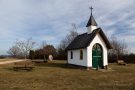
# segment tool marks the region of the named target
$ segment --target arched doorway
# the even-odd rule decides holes
[[[103,66],[103,53],[102,46],[99,44],[95,44],[92,49],[92,67],[95,68],[99,68],[97,67],[102,68]]]

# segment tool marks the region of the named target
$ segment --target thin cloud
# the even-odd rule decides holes
[[[108,37],[114,34],[118,36],[124,32],[128,33],[127,34],[126,37],[123,35],[121,35],[121,39],[128,39],[134,38],[135,32],[134,30],[135,26],[135,20],[133,17],[135,16],[134,5],[135,1],[133,0],[100,0],[96,1],[84,0],[35,0],[4,0],[0,0],[0,33],[0,54],[6,54],[7,50],[11,47],[13,43],[16,39],[26,38],[32,37],[35,41],[39,41],[46,40],[49,44],[53,44],[56,46],[58,45],[61,39],[63,39],[66,34],[70,31],[72,27],[71,26],[72,23],[76,23],[78,27],[78,31],[79,33],[83,33],[87,31],[87,28],[85,27],[90,15],[90,11],[88,7],[92,5],[94,8],[93,14],[98,24],[104,31],[108,36]],[[129,48],[135,48],[133,45],[135,42],[133,41],[128,42]],[[133,36],[131,38],[131,32]]]

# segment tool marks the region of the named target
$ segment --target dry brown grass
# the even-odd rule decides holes
[[[105,71],[93,71],[95,70],[88,71],[84,69],[80,69],[73,66],[67,66],[65,61],[55,61],[53,62],[41,64],[36,64],[35,70],[31,71],[32,72],[23,71],[19,71],[17,72],[12,70],[12,64],[4,66],[0,66],[0,90],[134,90],[135,88],[135,65],[133,64],[132,64],[125,66],[120,66],[116,64],[111,64],[108,66],[112,69],[111,70]]]

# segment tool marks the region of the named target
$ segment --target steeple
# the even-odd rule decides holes
[[[98,25],[97,24],[94,18],[92,12],[93,14],[92,10],[93,12],[93,8],[91,7],[90,6],[91,14],[90,18],[86,26],[88,29],[88,33],[90,33],[97,28]]]

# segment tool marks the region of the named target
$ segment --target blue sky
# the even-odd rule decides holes
[[[112,35],[116,35],[119,40],[124,40],[128,44],[128,48],[131,52],[135,53],[135,4],[135,0],[0,0],[0,51],[0,55],[5,54],[6,54],[7,50],[12,46],[16,39],[26,39],[32,37],[35,42],[39,44],[40,43],[45,40],[48,44],[52,44],[56,46],[57,46],[67,33],[72,29],[71,24],[73,23],[77,24],[79,34],[87,31],[86,27],[85,27],[90,15],[90,11],[89,8],[91,5],[95,8],[93,13],[96,20],[99,26],[100,27],[101,27],[108,37]]]

